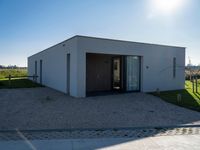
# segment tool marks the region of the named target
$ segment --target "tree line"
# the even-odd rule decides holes
[[[0,69],[27,69],[27,67],[20,67],[16,65],[7,65],[9,66],[0,65]]]

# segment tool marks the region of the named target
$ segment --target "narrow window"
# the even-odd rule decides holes
[[[37,61],[35,61],[35,75],[37,75]]]
[[[35,72],[34,76],[38,76],[37,75],[37,61],[35,61]],[[36,83],[37,81],[37,77],[35,79]]]
[[[173,60],[173,76],[175,79],[176,75],[176,57],[174,57]]]
[[[67,93],[70,94],[70,54],[67,54]]]
[[[40,84],[42,84],[42,60],[40,60]]]

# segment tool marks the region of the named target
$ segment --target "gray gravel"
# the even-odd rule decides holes
[[[50,129],[72,129],[79,128],[77,129],[92,128],[108,128],[131,127],[165,126],[192,124],[200,124],[200,113],[167,103],[158,98],[151,95],[140,93],[133,93],[116,95],[102,96],[83,98],[73,98],[64,94],[48,88],[31,88],[27,89],[0,89],[0,130],[9,129]]]

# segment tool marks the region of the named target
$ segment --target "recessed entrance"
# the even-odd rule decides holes
[[[87,53],[86,56],[86,94],[87,96],[92,95],[96,95],[109,93],[128,92],[136,91],[140,91],[140,57],[138,56],[113,55],[103,54],[99,54]]]

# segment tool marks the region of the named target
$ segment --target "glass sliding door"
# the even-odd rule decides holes
[[[140,57],[138,56],[126,56],[126,91],[139,91],[140,89]]]

